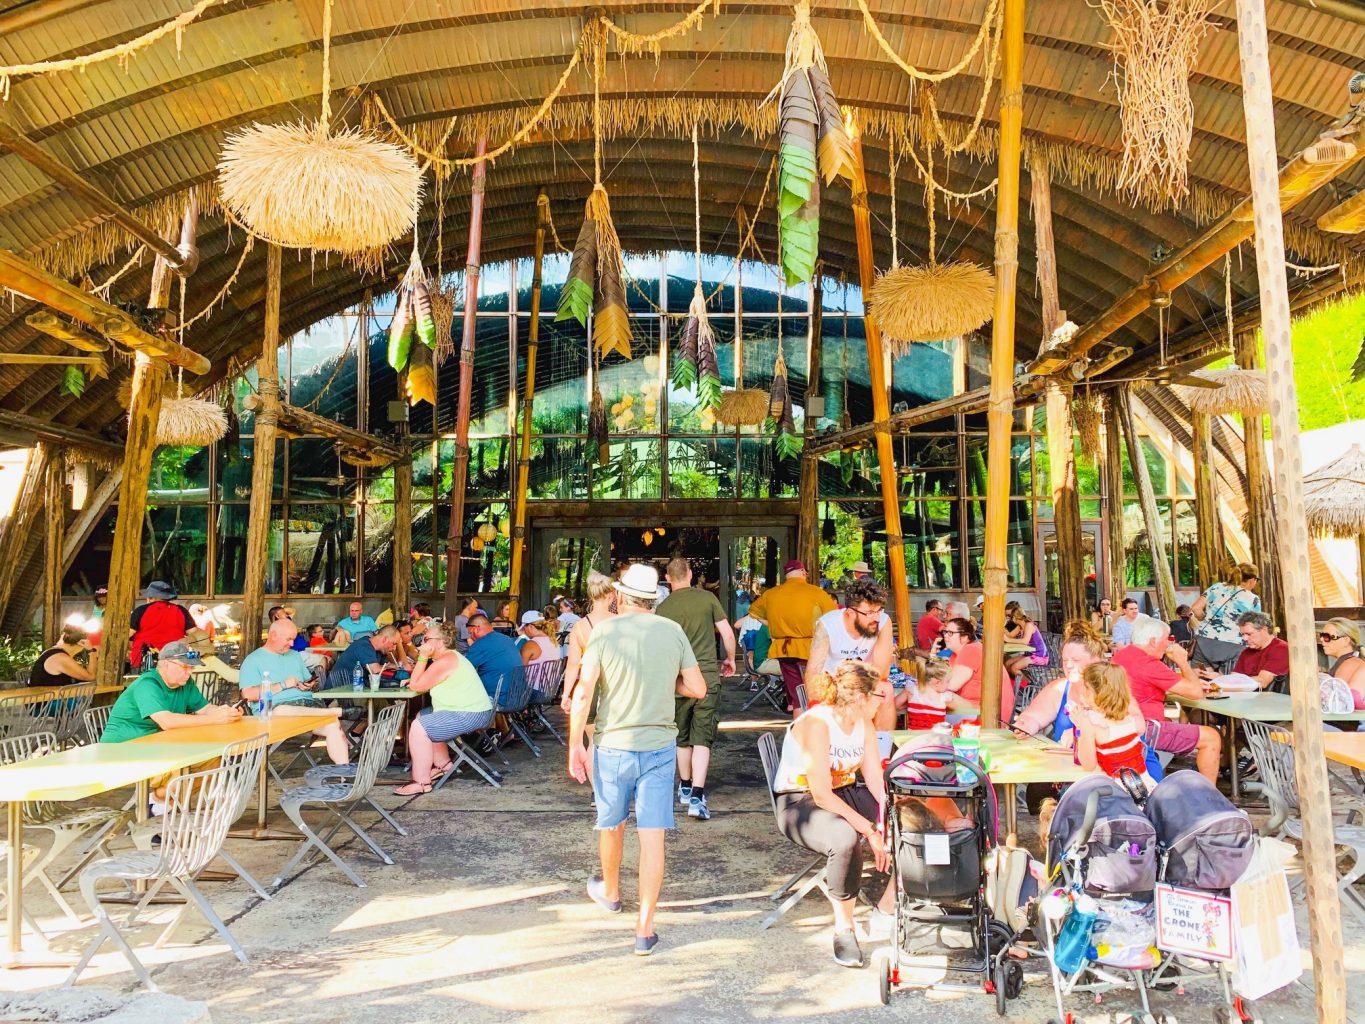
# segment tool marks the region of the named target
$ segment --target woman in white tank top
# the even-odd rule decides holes
[[[872,716],[880,702],[876,689],[880,675],[864,662],[851,660],[840,663],[826,689],[825,700],[802,714],[787,730],[774,782],[777,816],[782,833],[798,845],[827,856],[826,880],[835,920],[834,957],[842,966],[862,966],[863,959],[854,928],[853,914],[862,874],[861,844],[865,839],[873,850],[878,871],[885,869],[889,859],[880,828],[880,808],[886,797]],[[894,910],[894,894],[889,885],[879,904],[878,913],[888,915]]]

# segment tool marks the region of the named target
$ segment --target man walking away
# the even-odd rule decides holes
[[[799,560],[785,563],[783,583],[764,592],[750,607],[749,614],[768,625],[772,641],[770,656],[778,660],[787,692],[789,710],[794,711],[799,707],[795,688],[803,682],[816,620],[837,608],[834,599],[822,589],[808,582],[805,566]]]
[[[615,585],[619,595],[618,615],[595,627],[583,655],[570,716],[567,771],[579,783],[587,782],[589,773],[583,738],[588,712],[599,689],[592,771],[601,872],[587,880],[588,897],[611,914],[621,911],[620,873],[626,816],[633,799],[640,848],[638,888],[639,905],[634,950],[640,956],[650,955],[659,941],[653,919],[663,879],[665,859],[664,830],[674,827],[673,781],[676,753],[674,694],[699,700],[707,695],[706,683],[686,635],[677,624],[654,614],[658,591],[658,573],[651,565],[631,565]]]
[[[705,791],[712,747],[717,733],[721,678],[735,674],[735,635],[717,598],[709,592],[693,586],[693,573],[686,559],[679,557],[671,560],[665,569],[672,595],[658,606],[658,615],[678,624],[686,634],[707,687],[707,695],[701,700],[678,696],[675,702],[675,721],[677,728],[678,800],[688,811],[688,817],[709,820]],[[719,633],[725,652],[723,661],[718,661],[716,639]]]

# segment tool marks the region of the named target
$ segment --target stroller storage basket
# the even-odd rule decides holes
[[[1055,867],[1067,853],[1083,851],[1081,871],[1085,887],[1092,892],[1114,894],[1134,894],[1150,892],[1156,883],[1156,834],[1152,824],[1123,788],[1108,776],[1091,775],[1075,783],[1064,792],[1056,809],[1047,842],[1048,866]],[[1088,833],[1085,828],[1087,803],[1093,794],[1097,799],[1097,812]]]
[[[903,893],[914,899],[933,901],[958,901],[970,898],[979,891],[981,884],[983,850],[979,830],[972,828],[946,834],[948,846],[948,863],[929,863],[925,846],[932,840],[937,841],[944,833],[900,833],[895,862]]]
[[[1154,826],[1163,857],[1161,879],[1171,884],[1198,890],[1228,890],[1238,881],[1249,865],[1255,849],[1255,831],[1248,816],[1232,804],[1213,784],[1196,771],[1182,770],[1169,776],[1156,787],[1147,803],[1146,811]]]

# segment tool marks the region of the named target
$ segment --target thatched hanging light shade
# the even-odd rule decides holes
[[[172,446],[206,446],[223,438],[227,433],[229,424],[226,410],[219,401],[184,395],[183,382],[167,386],[162,399],[158,421],[157,444]],[[124,379],[116,390],[116,397],[125,410],[131,404],[131,379]]]
[[[1358,444],[1353,444],[1346,453],[1303,478],[1305,520],[1310,531],[1315,535],[1356,540],[1360,576],[1361,600],[1365,603],[1365,453]]]
[[[902,349],[912,342],[938,340],[959,337],[979,328],[992,318],[994,310],[995,282],[992,273],[972,263],[955,262],[893,268],[878,278],[869,295],[869,310],[893,350]]]
[[[1264,371],[1234,368],[1195,371],[1188,375],[1217,384],[1216,389],[1174,384],[1174,390],[1180,399],[1188,405],[1192,412],[1205,415],[1215,415],[1235,413],[1253,416],[1266,414],[1269,407],[1268,383]]]
[[[331,0],[324,4],[322,114],[319,122],[277,125],[253,124],[227,137],[219,164],[219,189],[225,207],[253,233],[282,245],[355,254],[370,252],[399,238],[411,227],[421,196],[421,172],[409,153],[362,130],[330,131],[330,64]]]

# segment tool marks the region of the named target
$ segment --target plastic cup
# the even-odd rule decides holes
[[[369,678],[369,688],[372,693],[380,689],[381,675],[380,671],[370,670],[368,674]]]

